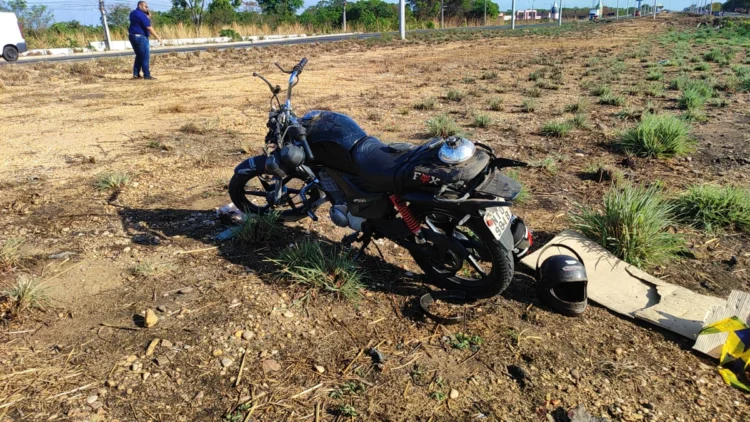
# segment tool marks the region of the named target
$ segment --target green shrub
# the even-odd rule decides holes
[[[538,71],[531,72],[528,77],[528,80],[531,81],[536,81],[544,77],[544,72],[540,70],[536,70]]]
[[[678,220],[699,229],[715,230],[722,228],[734,227],[739,230],[750,231],[750,190],[735,186],[718,186],[707,184],[690,186],[686,193],[675,199],[675,214]]]
[[[526,96],[533,98],[537,98],[541,97],[542,93],[542,91],[537,87],[532,87],[534,88],[527,89],[525,92]]]
[[[536,102],[532,99],[528,98],[524,98],[522,104],[521,108],[523,112],[527,113],[531,113],[535,112],[536,108]]]
[[[497,97],[489,100],[488,105],[490,110],[495,111],[501,111],[503,108],[503,99],[499,97]]]
[[[446,97],[448,100],[453,101],[459,102],[464,98],[464,94],[460,91],[456,90],[451,90],[447,93]]]
[[[663,114],[659,115],[647,113],[642,116],[640,123],[634,128],[629,129],[622,134],[619,141],[619,147],[627,153],[645,157],[671,157],[685,154],[693,149],[694,141],[689,137],[690,127],[686,122],[670,114]]]
[[[612,92],[610,87],[606,85],[600,85],[595,87],[591,90],[591,94],[595,96],[599,96],[600,97],[606,95],[611,95]]]
[[[707,71],[711,70],[711,68],[709,64],[705,62],[702,62],[700,63],[694,67],[694,70],[699,71]]]
[[[229,28],[225,29],[222,29],[219,33],[219,37],[227,37],[232,39],[232,41],[240,41],[242,40],[242,36],[234,30]]]
[[[661,83],[650,83],[644,90],[645,94],[650,97],[662,97],[664,94],[664,89]]]
[[[118,190],[123,188],[129,184],[131,180],[130,174],[126,172],[104,172],[97,176],[94,184],[100,191],[113,190]]]
[[[584,112],[589,109],[590,103],[585,98],[581,98],[574,103],[566,104],[564,109],[566,112],[577,113]]]
[[[661,70],[657,69],[651,69],[647,74],[646,79],[649,81],[659,81],[663,79],[663,73]]]
[[[589,127],[586,114],[578,113],[571,119],[570,123],[575,127],[581,129],[586,129]]]
[[[474,127],[481,128],[485,128],[490,126],[492,122],[492,120],[489,115],[482,114],[478,114],[474,116],[474,121],[473,123]]]
[[[541,129],[540,133],[545,136],[558,137],[563,137],[567,135],[572,129],[572,125],[567,122],[556,121],[554,122],[549,122],[543,125]]]
[[[701,91],[693,87],[689,87],[682,91],[682,93],[678,100],[678,107],[683,110],[694,110],[701,109],[704,105],[707,99],[707,98],[702,95]]]
[[[581,205],[571,214],[574,228],[589,238],[597,242],[616,256],[626,262],[641,268],[669,262],[678,252],[683,250],[683,238],[669,232],[669,228],[673,225],[673,206],[662,198],[657,187],[644,188],[625,185],[623,188],[612,187],[605,195],[602,209]]]
[[[413,107],[418,110],[431,110],[435,108],[435,104],[436,102],[434,97],[427,97],[422,100],[414,105]]]
[[[460,133],[460,128],[454,120],[445,114],[441,114],[430,119],[426,122],[428,130],[429,136],[445,137],[452,136]]]

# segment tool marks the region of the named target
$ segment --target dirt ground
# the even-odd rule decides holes
[[[500,156],[535,162],[551,157],[557,161],[557,172],[539,166],[519,171],[530,198],[514,210],[535,230],[538,245],[569,225],[566,215],[577,203],[598,204],[609,184],[581,175],[592,162],[615,166],[636,182],[660,181],[675,191],[697,181],[750,184],[749,93],[726,94],[726,107],[707,108],[707,122],[693,124],[699,148],[689,159],[645,160],[619,165],[624,157],[609,146],[617,131],[634,123],[613,116],[621,107],[596,105],[586,87],[595,57],[601,60],[632,50],[667,31],[694,27],[697,21],[662,17],[602,25],[551,36],[413,40],[407,43],[352,42],[154,56],[151,69],[158,81],[131,81],[130,60],[111,59],[71,64],[40,64],[0,67],[0,240],[24,238],[19,266],[0,275],[3,289],[25,274],[42,280],[50,300],[45,307],[4,322],[0,336],[0,420],[203,421],[377,420],[382,421],[566,421],[565,411],[581,404],[593,415],[615,420],[750,421],[750,397],[724,385],[712,360],[694,354],[688,340],[591,305],[582,318],[565,318],[545,308],[536,298],[532,279],[521,272],[504,295],[466,306],[466,323],[444,328],[421,318],[415,300],[429,289],[407,252],[385,241],[362,263],[368,278],[364,299],[357,305],[275,280],[273,259],[280,249],[304,236],[337,243],[346,232],[332,226],[323,210],[318,221],[287,225],[267,244],[251,245],[213,240],[226,226],[216,218],[215,209],[230,202],[225,188],[235,165],[261,150],[268,104],[267,87],[250,76],[257,71],[282,84],[284,79],[272,63],[294,64],[305,55],[310,61],[294,94],[296,111],[324,108],[345,112],[383,141],[425,142],[427,118],[448,112],[474,140],[491,145]],[[725,297],[732,289],[750,290],[750,237],[745,232],[713,234],[685,231],[691,254],[673,265],[651,269],[656,276],[706,294]],[[590,100],[589,129],[577,129],[562,140],[539,135],[540,126],[547,121],[570,116],[562,107],[585,97]],[[626,72],[610,86],[618,93],[644,80],[644,61],[629,57]],[[662,97],[627,96],[628,107],[675,110],[675,93],[668,91]],[[129,172],[132,182],[120,191],[101,192],[92,185],[106,171]],[[560,89],[535,89],[531,71],[562,69]],[[482,337],[479,348],[452,348],[449,337],[459,332]],[[647,59],[652,62],[669,56],[669,48],[654,42]],[[471,127],[475,113],[489,114],[493,123],[487,128]],[[151,328],[141,328],[145,310],[155,310],[160,322]],[[437,98],[435,110],[416,110],[413,105],[430,96]],[[538,94],[534,113],[522,113],[523,97]],[[376,346],[386,359],[378,366],[364,350]],[[459,102],[444,98],[451,89],[466,94]],[[503,98],[503,110],[488,110],[492,98]],[[735,255],[738,265],[726,264]]]

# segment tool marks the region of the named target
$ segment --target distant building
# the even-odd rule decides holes
[[[517,11],[516,19],[519,20],[535,20],[539,19],[537,12],[535,9],[527,9],[525,10]]]

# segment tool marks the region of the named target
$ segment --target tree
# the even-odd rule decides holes
[[[295,16],[297,10],[304,5],[304,0],[257,0],[264,14],[279,16],[280,17],[291,17]]]
[[[208,7],[208,11],[212,13],[219,11],[233,11],[242,4],[242,0],[212,0]]]
[[[205,11],[205,0],[172,0],[173,9],[182,10],[189,12],[192,20],[197,29],[201,26],[203,20],[203,16]]]
[[[34,5],[29,7],[25,0],[12,0],[5,4],[0,3],[0,10],[9,11],[15,13],[24,28],[33,31],[38,31],[46,29],[50,26],[54,19],[52,12],[48,10],[48,7],[44,5]]]
[[[108,19],[108,23],[110,27],[125,27],[129,26],[129,16],[131,12],[130,7],[124,4],[117,4],[108,7],[106,13]]]

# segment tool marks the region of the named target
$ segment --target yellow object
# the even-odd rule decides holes
[[[742,321],[736,317],[731,317],[709,325],[703,328],[700,334],[712,334],[716,333],[727,332],[728,336],[722,348],[719,372],[726,384],[732,386],[750,394],[750,383],[748,381],[746,372],[750,363],[750,328]]]

